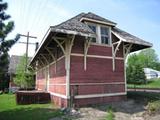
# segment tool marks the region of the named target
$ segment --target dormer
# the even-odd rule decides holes
[[[111,39],[111,28],[116,26],[116,23],[113,22],[107,19],[106,19],[94,14],[95,13],[88,12],[90,13],[85,14],[80,20],[82,22],[88,25],[88,26],[96,35],[96,37],[93,37],[91,41],[92,43],[99,44],[109,45],[110,46],[112,42]]]

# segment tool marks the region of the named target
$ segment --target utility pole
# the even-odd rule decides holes
[[[26,65],[25,70],[27,70],[28,57],[28,50],[29,38],[34,38],[34,39],[38,38],[34,36],[30,36],[28,31],[27,35],[19,34],[20,36],[25,37],[27,38],[26,49]]]

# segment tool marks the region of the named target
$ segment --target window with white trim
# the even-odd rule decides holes
[[[92,24],[90,24],[88,25],[91,30],[97,34],[97,29],[96,25]],[[93,37],[91,40],[91,42],[96,43],[96,37]]]
[[[104,44],[110,45],[111,41],[110,43],[110,27],[97,24],[89,23],[87,23],[90,29],[94,32],[95,32],[97,37],[93,37],[91,41],[91,42],[95,43]]]
[[[109,37],[109,28],[105,27],[102,27],[101,25],[100,29],[101,33],[100,31],[101,35],[101,43],[104,44],[110,44]]]

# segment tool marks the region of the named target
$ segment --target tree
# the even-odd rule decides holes
[[[6,78],[8,70],[9,59],[9,55],[8,52],[12,46],[16,43],[17,40],[18,42],[19,36],[18,34],[14,39],[6,40],[7,36],[14,28],[14,22],[12,21],[7,21],[9,20],[11,16],[5,13],[5,9],[6,11],[8,7],[8,4],[7,3],[2,1],[3,0],[0,0],[0,81],[1,81],[3,86],[0,86],[0,90],[1,89],[3,90],[5,87],[3,83],[5,83]]]
[[[149,48],[149,49],[142,50],[138,55],[139,61],[139,63],[140,61],[142,65],[145,69],[145,66],[147,68],[151,68],[156,70],[160,70],[160,64],[157,54],[156,54],[154,49]]]
[[[136,84],[142,84],[146,82],[145,74],[143,69],[142,64],[137,60],[139,59],[137,55],[135,54],[134,54],[130,56],[129,55],[127,69],[126,68],[127,77],[127,83]]]
[[[154,49],[149,48],[149,49],[142,50],[141,52],[133,54],[128,57],[127,64],[126,72],[127,74],[127,82],[130,83],[141,84],[146,82],[145,77],[144,71],[143,68],[151,68],[156,70],[160,70],[160,64],[157,54],[156,54]]]
[[[27,61],[29,61],[28,58],[27,59],[26,57],[26,54],[24,54],[21,59],[19,64],[17,65],[16,72],[16,77],[14,79],[14,83],[21,88],[25,89],[29,88],[33,88],[35,84],[34,77],[34,72],[31,67],[28,67],[27,71],[26,69],[26,59],[28,60]]]

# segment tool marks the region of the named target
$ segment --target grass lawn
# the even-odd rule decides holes
[[[39,104],[23,105],[16,105],[15,99],[15,95],[11,94],[4,94],[0,95],[0,120],[47,120],[54,117],[61,116],[62,114],[58,109],[54,108],[53,104]]]
[[[160,88],[160,79],[157,79],[150,81],[146,84],[139,85],[135,85],[136,88]],[[128,84],[127,87],[130,88],[134,88],[134,84]]]

